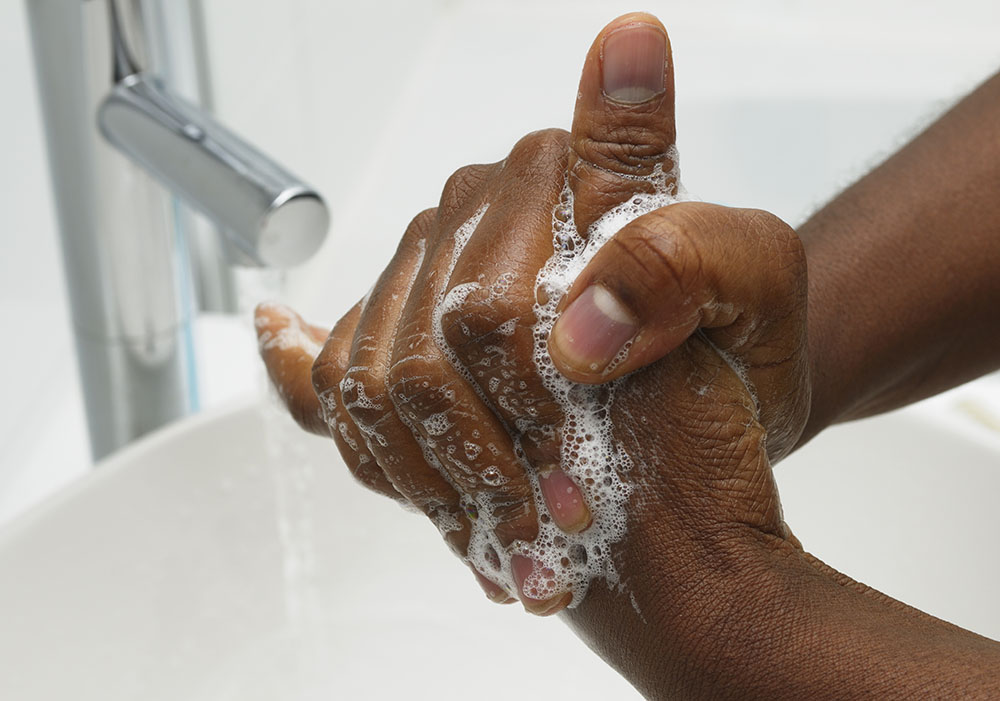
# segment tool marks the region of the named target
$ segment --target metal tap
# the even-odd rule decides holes
[[[198,0],[26,0],[29,18],[80,371],[94,458],[104,456],[136,437],[198,408],[193,353],[194,278],[206,290],[227,288],[228,258],[253,265],[285,268],[305,261],[321,246],[330,220],[326,206],[315,190],[182,97],[173,88],[204,98],[205,68]],[[221,236],[207,243],[188,207],[208,217]]]

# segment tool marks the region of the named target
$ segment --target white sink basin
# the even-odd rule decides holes
[[[471,577],[446,550],[431,524],[354,485],[329,442],[302,434],[268,407],[252,406],[191,420],[143,441],[0,532],[0,698],[17,700],[120,699],[387,699],[634,698],[637,694],[584,647],[558,620],[532,618],[518,608],[488,604]],[[905,413],[830,431],[778,470],[787,519],[807,548],[853,576],[931,612],[992,637],[1000,637],[1000,615],[994,595],[1000,564],[993,555],[1000,521],[994,502],[1000,491],[1000,453]]]

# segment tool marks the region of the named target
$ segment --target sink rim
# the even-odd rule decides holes
[[[35,524],[45,520],[64,505],[114,479],[124,471],[141,464],[137,458],[177,439],[180,435],[193,430],[209,430],[212,425],[224,420],[236,420],[239,416],[259,411],[270,402],[269,398],[254,397],[235,400],[212,409],[181,418],[138,439],[94,464],[88,472],[52,493],[0,526],[0,553],[29,533]]]

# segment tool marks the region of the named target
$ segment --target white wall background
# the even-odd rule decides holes
[[[523,133],[546,126],[569,127],[579,67],[592,38],[608,19],[635,8],[630,3],[602,0],[386,0],[379,4],[322,0],[206,0],[217,115],[225,122],[315,184],[328,197],[336,218],[328,242],[316,259],[292,275],[290,298],[318,321],[333,321],[376,277],[412,215],[435,202],[446,176],[465,163],[499,160]],[[704,199],[770,209],[793,224],[967,90],[1000,67],[1000,4],[993,0],[854,0],[830,3],[795,0],[691,2],[656,0],[645,5],[662,18],[671,34],[676,66],[679,136],[685,184]],[[0,491],[0,520],[78,472],[87,464],[85,437],[23,7],[19,0],[0,0],[0,64],[3,68],[4,110],[0,114],[3,166],[0,170],[0,308],[7,326],[0,359]]]

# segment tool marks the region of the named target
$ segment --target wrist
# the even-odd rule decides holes
[[[649,698],[821,698],[832,697],[910,698],[922,695],[956,696],[1000,691],[1000,676],[985,671],[1000,669],[1000,645],[919,612],[849,579],[785,540],[747,528],[709,543],[660,538],[663,550],[647,554],[642,567],[629,566],[628,553],[615,561],[624,566],[620,583],[612,588],[595,584],[581,607],[565,614],[567,621],[590,646]]]
[[[631,533],[625,551],[615,558],[621,579],[610,587],[596,581],[581,606],[564,614],[568,623],[587,644],[649,698],[711,698],[752,696],[773,671],[773,662],[789,653],[783,642],[783,632],[793,629],[800,612],[793,604],[802,585],[802,572],[788,565],[802,555],[791,542],[748,528],[732,529],[708,538],[689,539],[660,524],[643,533]]]
[[[807,338],[811,392],[810,407],[807,423],[795,446],[800,447],[826,428],[840,421],[843,406],[851,400],[845,393],[853,388],[855,384],[845,380],[857,375],[856,354],[851,344],[860,340],[857,333],[853,331],[850,309],[856,306],[850,301],[851,289],[837,289],[837,285],[847,277],[842,271],[843,261],[838,254],[838,237],[829,232],[841,230],[847,225],[825,211],[821,211],[798,230],[806,253],[808,284],[807,311]]]

